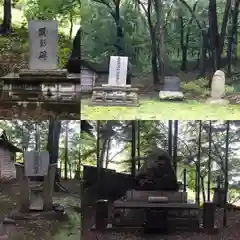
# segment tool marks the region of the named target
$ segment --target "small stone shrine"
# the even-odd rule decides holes
[[[127,78],[128,61],[128,57],[112,56],[110,58],[109,73],[108,84],[105,84],[99,87],[93,87],[93,91],[91,103],[92,105],[113,106],[139,106],[139,101],[138,90],[137,88],[133,88],[129,85],[126,84]]]
[[[1,93],[1,101],[4,102],[23,104],[28,103],[48,103],[74,104],[79,103],[80,97],[80,83],[79,76],[75,74],[70,74],[64,69],[58,69],[58,26],[56,21],[31,20],[28,25],[29,37],[29,50],[30,54],[29,59],[29,69],[22,69],[17,73],[10,73],[3,77],[1,79],[3,86]]]
[[[176,76],[165,76],[164,79],[164,89],[159,92],[159,96],[160,100],[183,100],[184,96],[181,90],[180,82],[180,78]]]
[[[27,213],[31,211],[53,211],[53,205],[52,198],[54,189],[54,185],[55,173],[57,168],[57,164],[49,164],[49,153],[45,151],[28,151],[24,153],[24,164],[17,163],[15,164],[17,181],[19,182],[20,190],[19,206],[19,211],[23,213]],[[43,186],[39,187],[36,191],[36,186],[30,182],[30,177],[40,177],[43,176],[44,178]]]
[[[217,70],[214,74],[212,79],[211,90],[211,94],[210,98],[207,99],[206,103],[211,104],[217,104],[226,105],[230,102],[228,100],[224,99],[225,93],[225,74],[223,71],[219,70]]]

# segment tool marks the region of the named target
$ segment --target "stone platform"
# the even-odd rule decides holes
[[[95,87],[93,88],[93,92],[91,101],[90,105],[103,106],[132,106],[134,107],[139,106],[139,102],[138,89],[136,88],[117,86],[113,86],[105,85],[107,86]]]
[[[187,203],[187,192],[183,192],[165,191],[148,191],[132,190],[128,190],[125,197],[127,201],[147,201],[149,196],[163,196],[168,198],[168,202],[183,202]]]

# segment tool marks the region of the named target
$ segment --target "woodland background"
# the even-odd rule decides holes
[[[136,157],[143,157],[156,146],[168,151],[168,139],[173,137],[173,132],[169,132],[168,121],[143,121],[88,121],[93,127],[92,132],[92,136],[86,133],[81,133],[81,164],[96,166],[98,158],[101,167],[115,169],[120,172],[131,173],[132,160],[131,159],[132,133],[132,127],[134,122],[136,130]],[[212,138],[209,134],[209,121],[202,121],[201,131],[199,121],[179,121],[177,148],[177,177],[181,182],[183,178],[183,170],[187,169],[187,179],[188,189],[191,193],[195,191],[196,173],[196,166],[199,158],[200,164],[201,177],[204,183],[204,187],[201,187],[201,192],[206,194],[207,188],[208,163],[209,155],[211,158],[211,164],[212,168],[211,177],[211,188],[216,186],[217,177],[220,176],[222,181],[224,181],[223,177],[225,172],[226,142],[226,127],[224,121],[211,121],[212,127]],[[233,202],[238,202],[239,198],[239,183],[240,157],[239,153],[240,135],[240,126],[239,121],[230,121],[228,152],[229,169],[228,176],[230,185],[229,188],[229,199]],[[98,139],[99,136],[99,147],[97,143]]]

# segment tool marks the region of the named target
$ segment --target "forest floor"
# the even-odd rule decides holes
[[[14,119],[29,120],[37,120],[35,119],[44,120],[54,119],[56,118],[62,120],[75,120],[73,119],[79,120],[80,116],[79,109],[80,103],[78,104],[63,104],[59,103],[51,104],[43,104],[40,106],[38,106],[34,103],[30,103],[25,107],[16,103],[6,104],[2,103],[0,107],[0,116],[4,116],[4,119],[9,119],[10,120]]]
[[[227,217],[227,227],[223,229],[223,213],[222,209],[217,209],[215,216],[215,226],[219,228],[218,234],[214,235],[210,235],[203,233],[186,232],[182,232],[177,234],[170,234],[165,236],[153,235],[144,235],[138,231],[129,233],[125,232],[109,232],[111,231],[105,232],[98,232],[90,230],[94,223],[94,208],[90,207],[85,211],[89,214],[85,215],[84,213],[84,229],[83,236],[84,240],[90,240],[94,239],[103,240],[240,240],[240,212],[228,212]]]
[[[70,193],[54,193],[53,201],[64,206],[66,214],[64,217],[59,219],[59,215],[48,217],[41,218],[36,215],[36,218],[32,219],[16,219],[14,223],[10,223],[6,224],[3,223],[4,218],[13,212],[16,212],[18,197],[19,199],[19,189],[18,184],[14,183],[5,183],[1,185],[0,204],[0,239],[11,240],[66,240],[64,239],[72,240],[76,240],[80,239],[80,222],[81,218],[79,213],[75,209],[80,207],[80,182],[76,180],[70,180],[66,181],[62,180],[61,184],[68,189]]]

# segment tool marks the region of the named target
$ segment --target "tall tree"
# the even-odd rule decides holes
[[[11,27],[12,19],[12,15],[11,11],[12,7],[12,1],[10,0],[4,0],[4,5],[3,18],[3,22],[0,28],[0,32],[2,35],[6,35],[10,34],[12,29]]]

